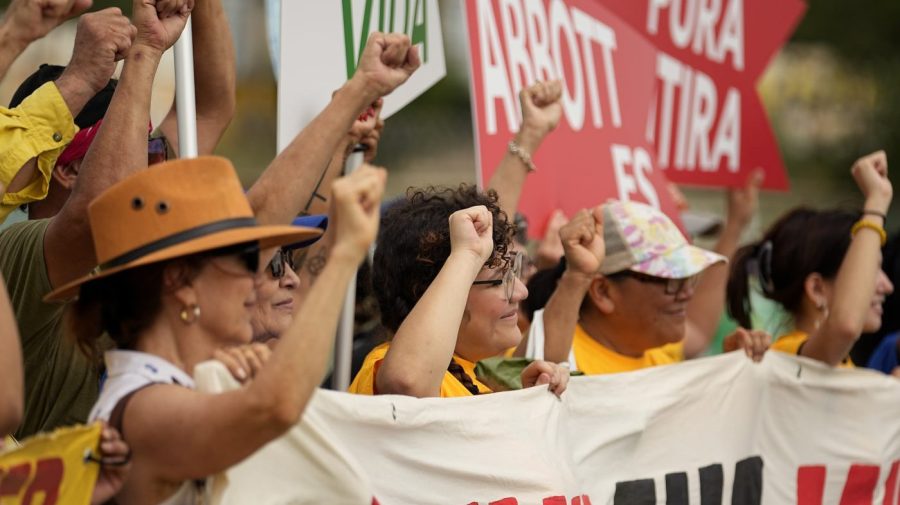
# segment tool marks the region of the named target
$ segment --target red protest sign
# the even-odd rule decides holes
[[[803,0],[603,0],[604,5],[645,35],[658,49],[656,72],[657,91],[652,107],[652,138],[656,145],[657,165],[675,183],[715,186],[739,186],[744,184],[750,171],[759,166],[765,173],[764,187],[771,189],[788,189],[789,183],[775,138],[755,87],[768,62],[789,36],[805,10]]]
[[[654,163],[654,150],[646,135],[650,103],[654,94],[656,50],[638,32],[593,0],[467,0],[465,5],[470,53],[473,102],[481,180],[487,182],[506,151],[508,142],[519,128],[520,114],[517,96],[520,90],[536,81],[559,78],[563,80],[563,118],[556,130],[549,135],[533,158],[538,170],[529,176],[524,188],[519,210],[525,213],[535,228],[542,229],[553,209],[560,209],[569,214],[612,198],[641,201],[654,205],[679,222],[677,210],[666,187],[667,182]]]

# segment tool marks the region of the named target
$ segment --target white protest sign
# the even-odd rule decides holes
[[[326,503],[448,505],[653,505],[864,504],[897,505],[900,452],[900,380],[869,371],[831,369],[809,360],[770,351],[760,365],[737,353],[623,374],[573,378],[561,401],[541,387],[472,397],[419,399],[397,396],[357,396],[323,390],[316,394],[296,428],[212,481],[217,504],[317,504]],[[208,391],[222,391],[209,377],[228,372],[203,365],[197,369],[198,387]]]
[[[418,48],[423,64],[407,82],[386,98],[382,116],[388,117],[405,106],[444,77],[446,70],[440,16],[437,0],[340,0],[316,1],[282,0],[281,13],[281,48],[278,102],[278,151],[282,150],[306,124],[310,122],[329,102],[333,92],[352,76],[369,34],[374,31],[406,33]]]

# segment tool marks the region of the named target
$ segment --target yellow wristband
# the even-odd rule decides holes
[[[858,231],[864,228],[867,228],[875,231],[879,235],[881,242],[881,246],[885,245],[887,238],[886,232],[882,226],[870,220],[865,219],[861,219],[855,223],[851,229],[851,238],[855,236]]]

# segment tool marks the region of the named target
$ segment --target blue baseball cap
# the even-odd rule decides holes
[[[316,215],[301,216],[296,218],[292,221],[292,225],[295,226],[309,228],[320,228],[323,232],[327,230],[328,220],[328,216],[324,214]],[[322,235],[318,235],[318,236],[299,242],[284,245],[281,249],[292,250],[307,247],[318,241]]]

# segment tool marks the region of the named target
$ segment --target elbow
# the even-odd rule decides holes
[[[423,386],[424,381],[409,374],[392,374],[381,369],[376,376],[376,388],[377,394],[393,394],[416,397],[417,398],[436,397],[440,396],[440,386],[435,391],[431,388]]]
[[[300,396],[295,394],[284,394],[289,391],[267,392],[260,394],[254,391],[251,395],[253,410],[258,413],[257,417],[261,420],[260,425],[272,430],[273,437],[281,435],[298,423],[311,395]]]

